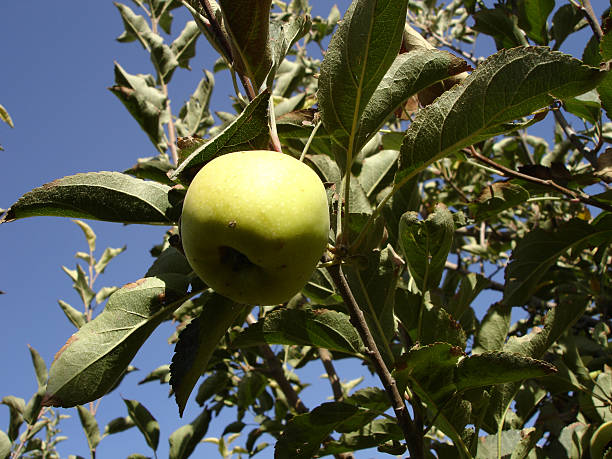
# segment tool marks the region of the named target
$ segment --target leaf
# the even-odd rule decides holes
[[[168,440],[170,445],[169,459],[187,459],[193,452],[206,433],[211,419],[211,412],[206,408],[199,416],[190,423],[179,428],[170,435]]]
[[[114,286],[112,287],[104,287],[102,288],[96,293],[95,298],[97,304],[101,304],[103,302],[111,295],[120,288]]]
[[[375,154],[364,159],[358,179],[367,196],[370,197],[384,177],[392,168],[396,163],[399,153],[397,150],[381,150]]]
[[[88,243],[89,248],[90,252],[94,253],[96,246],[96,235],[92,228],[84,222],[80,220],[72,220],[80,227],[84,234]]]
[[[197,40],[200,34],[200,30],[195,21],[188,21],[179,36],[174,40],[170,46],[171,51],[177,60],[178,66],[191,70],[189,64],[189,60],[195,56]]]
[[[213,294],[206,303],[202,312],[199,317],[193,320],[181,332],[175,348],[175,353],[172,359],[170,384],[174,392],[180,415],[182,416],[187,400],[199,378],[205,371],[215,348],[228,329],[240,314],[244,311],[245,307],[217,294]]]
[[[174,166],[170,162],[168,155],[165,153],[161,153],[156,156],[137,159],[137,163],[122,173],[128,174],[138,178],[151,180],[168,185],[173,185],[167,174]]]
[[[126,72],[119,64],[115,62],[115,85],[108,89],[117,96],[140,126],[160,153],[164,152],[167,147],[163,124],[167,117],[166,109],[167,99],[166,95],[156,87],[155,79],[150,75],[132,75]]]
[[[168,247],[156,258],[153,264],[149,268],[146,273],[146,277],[156,276],[168,273],[177,273],[185,275],[189,275],[192,271],[192,269],[183,253],[173,247]]]
[[[130,417],[134,422],[136,426],[142,433],[149,447],[156,451],[158,446],[160,429],[159,424],[146,407],[136,400],[123,399]]]
[[[332,38],[321,66],[317,97],[323,124],[327,132],[332,136],[336,160],[343,168],[351,164],[358,151],[353,143],[357,138],[360,119],[369,101],[399,52],[407,12],[407,0],[356,0],[350,6]]]
[[[232,346],[236,348],[250,347],[265,344],[306,345],[355,355],[359,354],[362,347],[360,338],[347,315],[339,312],[322,309],[283,309],[267,313],[262,319],[246,328],[233,340]]]
[[[4,431],[0,430],[0,458],[4,459],[8,458],[11,452],[12,444],[11,440],[8,436]]]
[[[131,417],[127,416],[128,417],[120,417],[112,419],[105,427],[103,436],[105,436],[125,431],[135,426],[135,424]]]
[[[434,213],[430,214],[426,221],[419,221],[417,212],[406,212],[400,220],[399,229],[399,242],[404,253],[406,262],[411,275],[420,291],[425,292],[437,287],[441,278],[454,236],[455,226],[451,212],[442,205],[438,205]]]
[[[113,388],[117,380],[121,378],[128,365],[140,347],[159,324],[184,301],[182,297],[186,294],[187,280],[183,275],[169,274],[163,276],[147,278],[126,285],[111,296],[103,312],[73,335],[56,355],[50,370],[44,405],[68,407],[83,404],[97,399]]]
[[[94,416],[88,409],[83,406],[79,405],[77,408],[78,413],[81,424],[84,430],[87,441],[90,451],[94,451],[101,440],[98,424]]]
[[[143,16],[135,14],[128,6],[115,2],[115,6],[118,8],[124,24],[127,36],[131,38],[135,38],[140,42],[144,49],[150,53],[151,60],[161,80],[165,83],[169,82],[174,70],[179,64],[179,63],[173,51],[168,45],[164,44],[162,37],[150,29],[148,24]]]
[[[215,157],[227,153],[243,150],[253,150],[266,148],[269,140],[268,117],[268,104],[270,93],[265,90],[249,104],[238,117],[233,120],[224,130],[191,153],[179,166],[172,175],[171,179],[184,181],[193,177],[199,168]]]
[[[398,55],[393,62],[368,102],[361,116],[358,137],[356,141],[356,148],[361,148],[381,127],[388,118],[392,114],[409,98],[434,84],[452,76],[460,74],[471,69],[465,61],[448,52],[434,49],[416,49],[416,50]]]
[[[154,381],[159,381],[160,384],[168,383],[170,375],[170,366],[166,364],[160,366],[148,374],[145,378],[138,382],[139,385]]]
[[[4,396],[0,402],[2,404],[8,406],[10,415],[9,419],[8,434],[10,440],[13,441],[19,436],[19,430],[24,421],[23,415],[25,411],[26,405],[24,399],[12,396]]]
[[[256,92],[262,86],[272,65],[269,43],[269,31],[270,11],[272,0],[218,0],[223,13],[225,27],[231,38],[231,42],[233,59],[238,71],[248,76],[254,84]]]
[[[116,172],[93,172],[78,174],[61,178],[28,192],[10,207],[0,222],[7,222],[22,218],[37,216],[49,216],[76,217],[124,223],[159,224],[167,225],[175,223],[180,215],[181,209],[180,204],[174,201],[174,195],[170,187],[150,181],[146,181]]]
[[[271,20],[269,26],[269,43],[271,63],[271,69],[268,74],[267,79],[267,86],[271,87],[277,70],[284,60],[291,47],[301,38],[310,31],[312,24],[309,16],[305,15],[296,16],[292,15],[287,18]]]
[[[122,252],[126,250],[126,246],[119,248],[113,248],[107,247],[100,258],[94,266],[95,273],[103,273],[107,266],[109,262]]]
[[[553,231],[547,231],[539,229],[530,232],[520,241],[512,252],[511,261],[505,271],[506,285],[503,302],[509,306],[522,305],[540,288],[538,283],[551,267],[556,263],[558,259],[570,250],[580,250],[585,246],[604,246],[612,242],[612,214],[607,214],[595,224],[590,224],[580,219],[573,219]]]
[[[494,8],[482,8],[472,15],[475,21],[473,28],[477,31],[492,36],[494,39],[498,50],[504,48],[512,48],[527,45],[527,41],[524,37],[523,33],[518,26],[518,18],[507,10],[503,5],[498,5]]]
[[[495,182],[483,188],[481,193],[469,206],[475,220],[479,222],[486,220],[497,215],[503,211],[517,206],[527,201],[530,197],[529,192],[520,186],[507,182]]]
[[[486,352],[481,354],[471,356],[463,359],[458,363],[454,380],[456,390],[461,391],[495,384],[506,383],[545,376],[557,371],[555,367],[546,362],[521,355],[504,352]]]
[[[308,459],[314,456],[319,449],[320,444],[340,425],[360,410],[358,407],[347,403],[339,402],[323,403],[308,413],[295,416],[291,419],[275,445],[274,459]]]
[[[7,111],[4,106],[0,104],[0,121],[2,121],[9,125],[12,128],[14,128],[14,124],[12,119]]]
[[[215,82],[213,73],[205,71],[205,75],[200,81],[196,89],[181,109],[179,113],[179,118],[175,124],[178,132],[182,136],[204,135],[206,129],[215,123],[209,111],[209,104]],[[180,159],[185,159],[182,154]]]
[[[534,42],[540,45],[548,45],[548,40],[547,19],[554,8],[555,4],[555,0],[522,0],[518,2],[518,10],[519,18],[518,25]]]
[[[475,337],[475,343],[472,350],[472,354],[479,354],[488,351],[497,351],[502,349],[506,340],[510,328],[511,314],[511,307],[501,303],[495,303],[490,307],[482,320],[477,334]]]
[[[342,454],[369,448],[381,447],[387,442],[391,442],[395,445],[404,439],[401,429],[395,421],[390,419],[377,419],[356,431],[344,433],[338,441],[326,441],[320,455],[327,454]],[[401,444],[399,450],[389,453],[395,455],[402,454],[406,447]]]
[[[48,374],[46,366],[44,360],[36,350],[28,344],[28,346],[31,356],[32,362],[34,367],[37,381],[38,385],[38,391],[44,391],[47,383]]]
[[[95,294],[89,285],[89,281],[81,265],[77,265],[77,279],[73,285],[73,287],[77,292],[80,296],[85,306],[88,307],[95,296]]]
[[[432,104],[420,111],[408,129],[401,148],[400,165],[395,180],[397,188],[433,162],[465,147],[497,135],[514,130],[517,126],[509,123],[549,105],[556,99],[562,99],[584,93],[594,88],[605,74],[597,69],[585,66],[578,60],[568,55],[538,47],[523,47],[500,51],[487,59],[459,85],[455,86],[443,94]]]
[[[561,45],[571,33],[578,29],[578,25],[584,17],[580,11],[572,4],[564,4],[559,7],[553,16],[552,21],[551,34],[555,41],[554,49],[559,49]]]

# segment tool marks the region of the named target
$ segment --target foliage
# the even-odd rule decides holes
[[[326,17],[312,17],[308,1],[147,0],[115,5],[125,28],[118,41],[139,43],[150,55],[154,74],[132,74],[115,62],[112,91],[148,137],[156,153],[123,172],[89,172],[61,178],[26,193],[3,214],[2,223],[38,215],[168,226],[146,276],[118,287],[94,288],[94,282],[123,248],[108,248],[96,258],[96,235],[89,224],[75,219],[87,240],[88,252],[78,252],[76,269],[64,268],[84,304],[78,309],[61,300],[58,305],[77,330],[59,350],[49,369],[35,350],[31,349],[38,389],[29,402],[11,395],[1,399],[11,412],[7,430],[0,432],[0,457],[57,457],[61,416],[55,407],[76,407],[93,458],[100,440],[135,426],[155,455],[161,436],[155,414],[136,400],[125,400],[127,415],[111,421],[101,432],[96,419],[97,400],[119,386],[139,348],[163,321],[176,321],[175,355],[143,380],[169,384],[181,415],[190,397],[202,407],[201,414],[169,436],[171,458],[189,457],[201,441],[216,443],[222,456],[253,455],[269,447],[276,457],[349,456],[357,450],[376,447],[382,453],[415,457],[584,457],[603,454],[611,441],[612,365],[608,344],[610,336],[612,211],[610,134],[612,31],[609,9],[599,21],[587,0],[556,5],[553,0],[521,0],[488,6],[480,0],[431,1],[355,0],[343,15],[334,5]],[[236,304],[212,291],[195,276],[183,255],[177,227],[184,193],[195,173],[213,158],[236,150],[272,148],[302,159],[317,172],[327,187],[332,224],[329,250],[306,287],[286,304],[266,307]],[[167,92],[175,71],[197,66],[196,44],[203,36],[221,56],[212,70],[230,73],[236,93],[231,102],[236,113],[218,112],[217,122],[208,107],[216,78],[207,70],[185,105],[172,113]],[[291,370],[322,359],[334,398],[309,409],[298,396],[305,384]],[[380,378],[381,386],[356,389],[336,376],[334,360],[349,359]],[[237,417],[219,438],[204,438],[211,422],[226,407],[237,407]],[[580,30],[590,31],[581,60],[557,50]],[[172,10],[185,7],[193,17],[171,42]],[[484,59],[464,50],[492,36],[498,51]],[[477,296],[488,289],[500,297],[481,314],[475,307]],[[555,118],[551,139],[536,135],[545,116]],[[240,446],[229,447],[245,430],[247,414],[257,423]],[[0,119],[12,126],[11,118],[0,104]]]

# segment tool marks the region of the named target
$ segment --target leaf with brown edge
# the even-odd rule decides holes
[[[184,302],[188,284],[187,276],[173,273],[143,279],[126,285],[111,295],[103,312],[72,335],[56,355],[49,372],[49,379],[43,402],[43,406],[55,406],[70,407],[83,404],[97,399],[111,390],[123,375],[130,362],[138,350],[159,324],[175,309]]]
[[[55,216],[75,218],[85,218],[113,222],[168,225],[177,222],[181,212],[180,200],[181,196],[170,187],[159,183],[143,180],[117,172],[89,172],[64,177],[27,192],[11,206],[0,221],[4,223],[27,217],[42,216]]]

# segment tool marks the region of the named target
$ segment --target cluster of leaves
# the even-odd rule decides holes
[[[411,457],[586,457],[603,452],[612,418],[612,374],[608,344],[610,335],[612,210],[610,150],[602,150],[611,139],[612,78],[607,70],[612,56],[612,18],[605,12],[602,30],[588,3],[556,6],[552,0],[502,2],[491,8],[476,0],[457,0],[441,6],[434,1],[355,0],[342,17],[334,6],[327,17],[311,17],[308,1],[247,0],[195,1],[150,0],[136,3],[142,12],[116,4],[126,29],[119,41],[137,41],[150,53],[155,75],[131,74],[115,63],[115,84],[111,88],[160,152],[124,172],[92,172],[65,177],[27,193],[8,209],[2,222],[45,215],[170,226],[145,277],[117,289],[92,290],[93,279],[120,249],[109,249],[96,261],[93,231],[81,221],[91,252],[78,255],[90,269],[66,270],[85,304],[83,313],[60,301],[63,312],[79,329],[59,351],[49,371],[35,358],[40,388],[30,404],[11,402],[10,434],[0,434],[0,456],[19,456],[37,431],[35,420],[51,406],[77,407],[93,455],[100,436],[91,403],[119,385],[138,349],[164,320],[177,321],[175,357],[142,380],[169,383],[181,415],[193,390],[203,413],[170,436],[171,457],[188,457],[206,433],[210,419],[227,407],[238,407],[238,416],[215,441],[222,455],[255,454],[268,446],[263,433],[276,439],[275,457],[347,456],[366,447],[397,455],[409,450]],[[214,292],[194,276],[181,251],[176,227],[185,190],[194,174],[210,159],[232,151],[271,147],[306,161],[327,185],[332,222],[330,260],[316,269],[308,285],[286,304],[269,307],[236,304]],[[167,87],[177,67],[189,68],[200,34],[221,54],[214,71],[229,71],[235,86],[234,114],[219,112],[216,126],[208,106],[215,79],[209,71],[176,116],[171,111]],[[292,371],[320,358],[327,371],[335,400],[310,409],[298,398],[304,383]],[[128,414],[106,426],[107,435],[137,425],[154,451],[160,432],[153,415],[137,401],[126,401]],[[353,384],[340,384],[332,362],[339,359],[351,359],[379,377],[382,385],[351,392]],[[593,32],[580,60],[558,51],[563,43],[586,26]],[[194,18],[169,45],[161,34],[170,32],[173,8],[186,7]],[[478,34],[492,36],[499,51],[483,60],[464,50],[462,44],[475,44]],[[552,144],[528,131],[550,112],[556,121]],[[488,289],[500,297],[481,316],[474,308],[475,299]],[[229,451],[229,445],[245,428],[249,412],[259,426],[248,433],[245,444]],[[45,422],[49,438],[54,438],[54,417]],[[21,417],[29,427],[18,440]],[[106,306],[95,318],[93,302]],[[583,125],[577,132],[567,119]],[[311,56],[324,49],[323,60]]]

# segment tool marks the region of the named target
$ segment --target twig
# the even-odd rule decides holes
[[[572,190],[562,186],[551,180],[545,180],[518,172],[501,165],[477,152],[472,145],[468,150],[469,154],[477,160],[489,165],[496,169],[499,174],[508,177],[517,178],[549,187],[553,188],[558,191],[568,196],[585,204],[593,206],[612,213],[612,206],[592,198],[584,193]]]
[[[392,376],[384,362],[366,322],[364,315],[356,301],[342,271],[341,265],[336,265],[327,268],[346,305],[349,310],[351,318],[359,333],[362,340],[366,346],[367,352],[376,371],[392,404],[398,424],[402,430],[410,453],[410,457],[414,459],[422,459],[424,456],[422,438],[411,418],[403,399]]]
[[[281,390],[285,396],[290,406],[297,412],[301,414],[306,413],[310,410],[306,407],[303,403],[287,378],[280,362],[276,355],[272,350],[268,344],[259,345],[259,349],[269,368],[272,377],[278,384]],[[248,314],[246,320],[249,325],[253,325],[256,321],[252,314]]]
[[[601,42],[604,34],[597,17],[595,13],[589,0],[581,0],[583,4],[581,4],[574,0],[570,0],[573,5],[580,11],[582,12],[594,33],[598,41]]]
[[[559,110],[553,110],[554,117],[557,122],[561,127],[565,134],[567,136],[574,148],[578,149],[585,159],[589,161],[593,167],[597,168],[597,159],[595,155],[591,150],[587,149],[584,145],[580,140],[578,135],[573,129],[564,116]]]
[[[331,386],[335,401],[342,401],[344,397],[342,390],[341,384],[332,361],[332,355],[328,350],[323,348],[319,348],[318,350],[320,358],[326,371]]]

